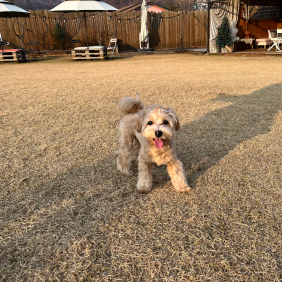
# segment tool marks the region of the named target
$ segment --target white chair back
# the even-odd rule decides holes
[[[111,38],[110,42],[117,43],[117,38]]]
[[[110,59],[114,54],[114,53],[118,53],[116,54],[120,57],[118,50],[117,38],[111,38],[109,42],[109,46],[108,46],[107,50],[112,52]]]
[[[277,29],[277,37],[282,37],[282,29]]]

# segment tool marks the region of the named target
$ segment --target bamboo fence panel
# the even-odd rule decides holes
[[[30,18],[18,18],[18,20],[0,18],[0,30],[3,39],[10,42],[13,47],[21,48],[21,42],[15,34],[13,26],[17,34],[21,34],[21,26],[25,22],[25,30],[24,40],[25,46],[28,50],[29,41],[38,41],[41,49],[47,50],[62,49],[72,49],[72,40],[76,39],[80,39],[83,45],[86,45],[85,23],[84,22],[83,13],[51,13],[48,11],[31,11]],[[207,46],[206,24],[207,18],[207,11],[178,12],[166,11],[162,13],[148,13],[148,20],[147,24],[149,35],[150,46],[156,50],[169,49],[177,49],[181,48],[181,44],[180,40],[184,26],[183,41],[183,48]],[[108,46],[110,38],[117,37],[118,41],[119,50],[127,51],[139,48],[139,34],[141,26],[141,12],[124,12],[86,13],[87,28],[89,45],[99,45]],[[55,40],[54,35],[54,29],[56,25],[60,26],[63,33],[63,43],[60,47]]]

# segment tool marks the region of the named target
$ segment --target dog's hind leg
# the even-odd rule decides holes
[[[132,154],[125,146],[124,148],[120,148],[118,153],[117,164],[117,169],[123,174],[127,176],[131,176],[133,174],[131,170],[130,169],[132,161]]]
[[[140,149],[140,144],[137,138],[134,138],[132,141],[132,163],[136,161],[138,157]]]
[[[151,172],[152,166],[152,165],[153,164],[144,162],[139,155],[138,162],[139,160],[138,167],[138,174],[137,191],[140,193],[147,193],[151,191],[152,187],[153,180]]]
[[[140,148],[140,144],[138,140],[134,137],[131,142],[121,142],[122,145],[117,152],[118,156],[117,163],[117,167],[120,172],[125,175],[130,176],[133,174],[131,170],[130,169],[132,163],[137,159],[139,152]]]

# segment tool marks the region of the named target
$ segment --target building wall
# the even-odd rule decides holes
[[[268,30],[272,30],[272,29],[276,30],[278,28],[282,28],[282,22],[281,20],[273,19],[269,19],[249,20],[249,22],[248,22],[243,19],[243,6],[241,5],[239,13],[238,26],[237,24],[238,32],[237,36],[241,39],[245,37],[244,32],[247,30],[249,30],[251,34],[250,36],[255,39],[262,38],[268,38]]]
[[[270,30],[274,29],[275,31],[277,28],[277,21],[275,20],[259,19],[261,20],[250,20],[248,24],[247,28],[251,33],[251,37],[256,39],[259,38],[268,38],[268,30],[272,31]]]

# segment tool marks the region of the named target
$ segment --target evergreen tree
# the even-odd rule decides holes
[[[216,38],[216,45],[220,48],[224,48],[226,45],[230,47],[231,46],[233,42],[232,37],[232,33],[231,29],[227,16],[225,15],[223,19],[223,21],[219,28],[217,37]]]
[[[59,23],[57,23],[54,27],[53,38],[54,36],[55,49],[58,49],[63,48],[64,50],[64,35],[63,30]]]

